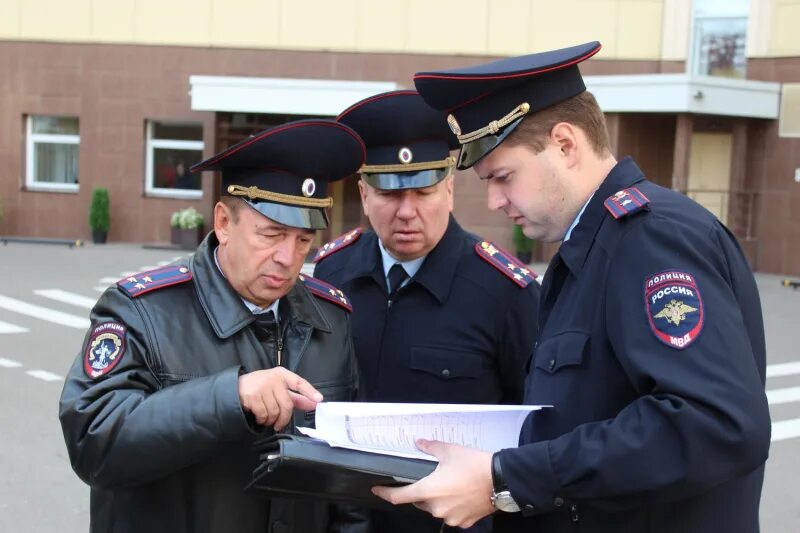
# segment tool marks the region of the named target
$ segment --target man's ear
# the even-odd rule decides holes
[[[567,168],[572,168],[579,162],[579,137],[577,128],[572,124],[565,122],[561,122],[554,125],[550,133],[550,139],[555,145]]]
[[[367,199],[369,192],[369,185],[365,183],[362,179],[359,178],[358,185],[362,207],[365,216],[369,216],[367,205]]]
[[[230,208],[221,202],[216,202],[214,209],[214,228],[215,234],[220,244],[225,245],[229,237],[231,226],[233,223]]]

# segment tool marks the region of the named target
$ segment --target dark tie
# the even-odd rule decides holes
[[[274,312],[271,310],[264,313],[254,314],[255,318],[253,325],[256,329],[256,334],[260,341],[266,341],[276,333],[277,327]]]
[[[396,295],[397,291],[401,286],[404,280],[408,278],[407,272],[400,263],[395,263],[391,268],[388,275],[388,281],[389,299],[392,299]]]

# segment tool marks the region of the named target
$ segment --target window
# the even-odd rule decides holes
[[[35,116],[31,115],[26,118],[26,188],[34,190],[67,191],[78,191],[78,173],[79,145],[80,140],[78,117]]]
[[[204,149],[202,124],[198,123],[147,121],[146,171],[146,191],[147,195],[186,198],[200,198],[202,195],[200,173],[190,173],[191,166],[201,161]]]
[[[694,0],[694,29],[692,63],[692,72],[699,75],[744,78],[746,63],[745,48],[749,0]]]

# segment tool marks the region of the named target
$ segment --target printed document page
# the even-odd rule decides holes
[[[520,430],[527,416],[532,412],[548,406],[529,406],[445,404],[401,404],[379,403],[323,402],[317,406],[316,429],[299,428],[301,432],[309,436],[327,441],[331,446],[335,446],[391,455],[435,460],[435,458],[418,450],[414,442],[420,438],[458,444],[491,452],[517,446]]]

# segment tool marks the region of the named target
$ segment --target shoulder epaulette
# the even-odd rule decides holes
[[[617,219],[631,215],[645,208],[649,205],[649,200],[637,187],[631,187],[619,191],[605,200],[604,204],[606,208],[616,220]]]
[[[301,274],[299,278],[309,290],[314,295],[323,299],[327,300],[340,306],[351,312],[352,312],[352,307],[349,300],[341,290],[319,279],[309,276]]]
[[[192,273],[187,267],[179,265],[169,265],[164,267],[135,274],[132,276],[122,279],[117,282],[118,287],[127,293],[130,297],[135,298],[151,291],[186,282],[192,279]]]
[[[354,243],[359,238],[363,231],[361,228],[356,228],[321,246],[312,260],[313,263],[316,263],[322,259]]]
[[[481,241],[476,244],[474,248],[477,254],[488,263],[515,282],[519,286],[525,288],[536,279],[536,274],[525,265],[509,253],[487,241]]]

